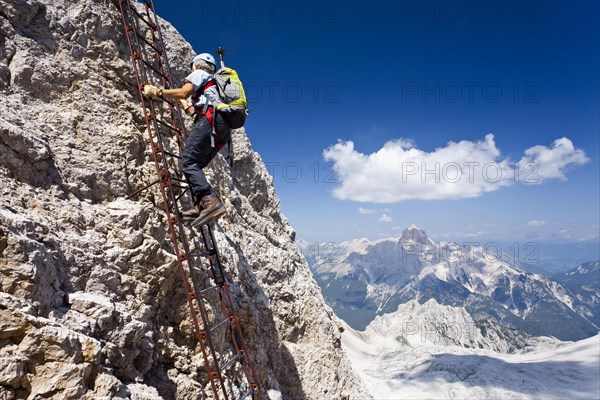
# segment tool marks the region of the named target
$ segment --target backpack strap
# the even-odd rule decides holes
[[[207,115],[209,107],[213,107],[212,125],[211,146],[213,149],[215,146],[215,137],[217,136],[216,127],[217,109],[216,105],[210,105],[207,97],[205,96],[206,99],[202,111],[202,115]],[[197,94],[195,94],[198,98],[209,88],[217,85],[216,81],[214,78],[209,81],[202,87],[198,90]]]
[[[207,89],[216,85],[216,80],[213,78],[202,87],[200,92],[201,96],[206,90]],[[207,111],[209,106],[209,101],[207,97],[204,105],[203,108],[203,112],[205,115]]]

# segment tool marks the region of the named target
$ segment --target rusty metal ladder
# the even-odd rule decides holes
[[[263,395],[242,334],[241,326],[235,311],[229,287],[222,265],[212,227],[208,225],[201,226],[200,235],[193,235],[197,240],[190,240],[179,217],[179,204],[186,196],[191,197],[189,187],[177,170],[185,141],[185,129],[181,112],[173,101],[145,99],[142,92],[144,84],[153,84],[168,88],[174,87],[157,15],[152,0],[118,0],[124,31],[131,57],[139,96],[144,112],[146,125],[157,175],[157,180],[134,193],[130,197],[154,185],[159,184],[173,247],[201,353],[204,364],[204,377],[200,371],[203,386],[209,382],[215,399],[246,398],[262,400]],[[225,356],[220,357],[216,350],[217,344],[227,348]],[[174,147],[170,137],[174,137],[176,142]],[[194,244],[194,253],[190,249],[190,243]]]

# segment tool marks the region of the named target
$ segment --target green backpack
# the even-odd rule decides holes
[[[213,75],[219,92],[221,103],[216,105],[218,114],[220,113],[228,124],[230,128],[235,129],[243,127],[247,116],[247,100],[242,83],[236,71],[227,67],[222,67]]]

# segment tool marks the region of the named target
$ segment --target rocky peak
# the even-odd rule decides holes
[[[421,245],[425,245],[431,243],[425,231],[419,228],[415,224],[411,224],[408,228],[403,231],[399,241],[401,243],[409,242],[413,242]]]

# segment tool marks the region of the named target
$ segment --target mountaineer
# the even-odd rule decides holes
[[[143,92],[145,96],[164,99],[176,99],[184,112],[194,118],[194,126],[188,136],[182,156],[182,169],[195,199],[195,207],[180,214],[183,221],[193,221],[192,226],[199,227],[219,218],[225,211],[222,201],[213,193],[203,170],[225,144],[229,143],[230,135],[230,127],[221,114],[215,112],[216,105],[221,103],[217,86],[214,77],[216,66],[215,58],[210,53],[203,53],[194,57],[191,64],[191,72],[185,79],[185,83],[182,87],[174,89],[163,89],[150,85],[144,85]],[[186,99],[191,96],[192,104],[188,103]]]

